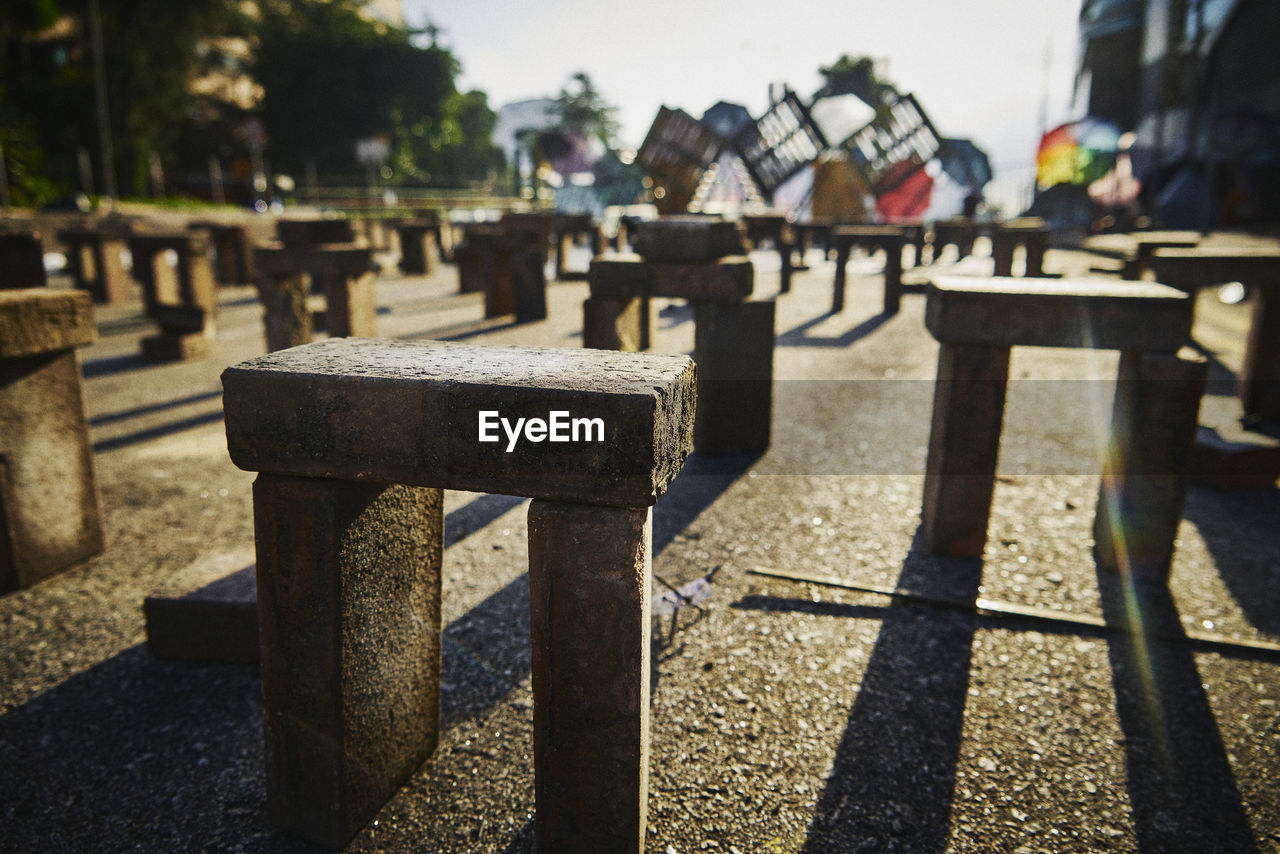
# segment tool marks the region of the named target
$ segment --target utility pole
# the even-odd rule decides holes
[[[103,190],[105,198],[114,199],[117,195],[117,190],[114,160],[106,86],[104,50],[99,0],[89,0],[88,6],[90,33],[94,67],[95,91],[100,154],[103,174]]]

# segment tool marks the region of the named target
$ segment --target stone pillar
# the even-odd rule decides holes
[[[1239,393],[1245,413],[1280,423],[1280,291],[1275,284],[1269,283],[1254,285],[1251,296],[1251,323],[1247,339],[1246,352],[1239,380]]]
[[[636,352],[641,350],[641,298],[635,297],[626,300],[589,297],[583,303],[584,319],[583,346],[588,348]]]
[[[1025,251],[1026,255],[1024,276],[1034,278],[1043,277],[1043,261],[1047,239],[1047,231],[1034,231],[1026,235],[1025,244]]]
[[[510,251],[510,274],[511,278],[513,310],[517,324],[547,319],[546,292],[546,279],[544,257],[541,251],[531,246],[523,246]]]
[[[997,277],[1012,277],[1012,272],[1015,242],[1011,235],[1003,233],[997,227],[992,230],[991,240],[993,263],[993,275]]]
[[[331,848],[344,846],[435,748],[439,736],[440,600],[443,521],[441,489],[261,474],[253,485],[268,811],[272,823]]]
[[[0,290],[0,593],[27,586],[103,551],[102,523],[76,348],[90,344],[95,337],[91,299],[86,292],[40,289]]]
[[[313,274],[313,280],[317,282],[325,297],[326,304],[325,321],[327,332],[332,337],[376,337],[376,302],[375,289],[376,275],[371,271],[361,273]]]
[[[142,287],[148,314],[156,319],[160,329],[159,334],[143,338],[142,345],[144,357],[151,361],[168,361],[202,357],[207,354],[215,332],[213,319],[217,306],[215,280],[209,255],[210,245],[208,235],[198,232],[136,235],[130,239],[130,247]],[[170,267],[164,257],[169,250],[177,254],[176,267]]]
[[[848,241],[838,241],[836,250],[835,269],[831,314],[838,314],[843,310],[845,302],[846,278],[846,267],[850,254],[852,244]]]
[[[12,289],[48,286],[47,275],[44,265],[44,248],[39,234],[32,232],[27,233],[0,234],[0,289]]]
[[[257,286],[259,297],[264,307],[264,322],[268,351],[272,352],[308,343],[313,339],[313,319],[307,305],[309,286],[306,275],[300,273],[295,275],[272,276],[260,276]]]
[[[719,454],[765,451],[770,443],[775,311],[773,300],[732,304],[695,303],[695,344],[694,359],[698,369],[698,403],[694,432],[694,448],[702,453]]]
[[[940,349],[925,477],[922,522],[927,549],[935,553],[968,557],[982,556],[994,487],[1011,348],[1005,347],[942,343]]]
[[[882,245],[886,255],[884,271],[883,313],[887,315],[896,314],[900,309],[902,290],[902,275],[903,269],[902,258],[903,240],[890,238],[884,241]]]
[[[219,285],[248,284],[254,281],[252,257],[252,246],[247,227],[240,225],[201,221],[188,223],[188,228],[202,231],[208,234],[213,246],[215,277]]]
[[[1177,529],[1183,512],[1188,480],[1188,464],[1197,431],[1199,408],[1209,371],[1206,360],[1186,349],[1180,354],[1123,352],[1120,361],[1108,451],[1104,466],[1094,526],[1096,561],[1101,568],[1138,580],[1167,583]]]
[[[126,246],[126,234],[122,231],[118,233],[85,228],[58,231],[56,236],[67,248],[67,256],[75,287],[89,292],[96,303],[117,304],[128,300],[132,281],[123,263],[122,254]]]
[[[407,275],[428,275],[431,271],[432,265],[430,255],[433,250],[430,245],[438,242],[438,225],[433,223],[403,222],[395,226],[399,236],[401,255],[399,264],[401,271]]]
[[[537,500],[529,508],[529,553],[537,843],[539,850],[597,852],[643,851],[645,847],[649,740],[651,509],[612,508]]]

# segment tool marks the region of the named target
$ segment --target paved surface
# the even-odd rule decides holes
[[[1257,642],[1280,642],[1280,490],[1190,490],[1169,592],[1127,590],[1094,570],[1090,531],[1097,485],[1093,461],[1108,418],[1115,354],[1015,350],[999,480],[984,560],[936,559],[916,543],[936,346],[922,326],[923,297],[907,294],[900,315],[879,318],[879,259],[854,255],[845,312],[829,318],[833,266],[812,251],[791,292],[778,298],[774,446],[760,459],[692,460],[655,510],[655,573],[676,588],[707,578],[708,599],[655,617],[649,849],[654,851],[1280,851],[1280,654],[1208,642],[1160,640],[1183,631]],[[100,340],[81,354],[107,527],[106,553],[0,603],[0,851],[306,851],[265,821],[258,676],[255,666],[164,664],[146,652],[141,599],[193,561],[252,543],[250,479],[228,461],[221,417],[219,371],[265,350],[260,311],[251,287],[222,289],[217,342],[209,359],[155,367],[140,361],[138,340],[151,329],[139,302],[97,309]],[[446,493],[444,732],[440,749],[347,849],[351,851],[530,851],[533,807],[525,502],[507,497]],[[551,284],[548,321],[522,326],[483,320],[480,295],[456,295],[456,272],[448,266],[427,277],[382,276],[378,285],[380,335],[579,347],[584,283]],[[1226,424],[1236,416],[1226,382],[1239,365],[1245,309],[1202,297],[1195,337],[1214,360],[1216,382],[1202,417]],[[692,351],[692,312],[674,301],[662,305],[655,350]],[[753,571],[805,573],[924,594],[934,602],[773,579]],[[982,599],[1040,608],[1065,619],[1038,620],[940,602]],[[757,294],[777,293],[777,255],[757,252]],[[1081,274],[1090,260],[1074,252],[1049,251],[1046,270]],[[1140,638],[1085,624],[1088,617],[1149,628]],[[985,258],[958,265],[981,274]]]

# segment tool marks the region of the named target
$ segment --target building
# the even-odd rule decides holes
[[[1089,115],[1108,120],[1137,136],[1131,152],[1135,173],[1144,183],[1143,203],[1160,224],[1176,227],[1236,227],[1280,223],[1280,57],[1274,48],[1280,37],[1280,4],[1273,0],[1083,0],[1080,16],[1080,59],[1076,97]]]

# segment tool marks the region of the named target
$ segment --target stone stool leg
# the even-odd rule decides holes
[[[697,408],[694,431],[694,449],[704,453],[719,454],[764,451],[770,443],[775,311],[773,300],[729,305],[701,303],[695,305],[695,362],[697,366]]]
[[[922,523],[927,550],[935,553],[967,557],[982,556],[993,494],[1011,348],[941,343],[940,349],[924,488]]]
[[[584,301],[583,308],[584,314],[583,345],[588,348],[637,352],[642,350],[643,314],[649,300],[636,297],[628,300],[619,300],[590,297]]]
[[[993,275],[997,277],[1008,277],[1012,275],[1015,242],[1008,238],[997,233],[992,235]]]
[[[103,551],[101,511],[90,446],[79,367],[74,350],[70,349],[44,354],[0,361],[0,592],[25,587]]]
[[[443,522],[441,489],[264,475],[254,482],[254,507],[268,813],[273,824],[335,849],[347,843],[436,747],[439,731],[440,632],[440,575]]]
[[[132,280],[125,268],[121,253],[126,247],[125,241],[118,239],[107,239],[98,244],[96,261],[98,270],[98,287],[102,296],[101,301],[114,304],[127,301]]]
[[[307,306],[309,286],[306,276],[299,274],[280,276],[269,276],[264,274],[260,277],[257,288],[260,300],[264,307],[264,322],[268,351],[272,352],[310,343],[313,337],[313,321]]]
[[[895,239],[885,243],[886,258],[883,275],[884,279],[883,313],[887,315],[896,314],[900,309],[902,290],[902,274],[903,270],[902,257],[903,244]]]
[[[1197,430],[1199,408],[1207,378],[1207,362],[1200,356],[1125,352],[1120,361],[1110,440],[1094,523],[1095,553],[1100,568],[1145,581],[1167,582],[1177,528],[1183,512],[1188,480],[1188,463]]]
[[[833,297],[831,313],[836,314],[843,310],[845,300],[846,278],[846,266],[849,258],[851,247],[850,243],[842,241],[837,245],[835,264],[835,274],[833,290]]]
[[[1043,260],[1045,249],[1045,242],[1043,237],[1033,235],[1028,237],[1025,243],[1025,265],[1024,276],[1034,278],[1043,277]]]
[[[490,275],[484,284],[484,318],[490,319],[515,313],[514,285],[512,267],[513,250],[508,245],[491,249]]]
[[[407,275],[427,275],[430,271],[430,264],[426,243],[431,234],[426,229],[400,228],[400,238],[401,252],[400,269]]]
[[[642,852],[646,834],[649,738],[651,509],[615,509],[534,499],[529,508],[529,542],[537,848],[542,852]]]
[[[514,311],[517,324],[543,320],[547,318],[546,292],[546,278],[542,254],[535,248],[527,247],[513,251],[511,259]]]
[[[326,300],[326,322],[330,337],[376,337],[376,303],[375,288],[376,274],[371,271],[357,276],[334,275],[324,277],[321,283]]]
[[[1239,394],[1246,414],[1259,416],[1280,423],[1280,291],[1274,285],[1254,286],[1251,298],[1251,324],[1247,342],[1246,353],[1239,381]]]

